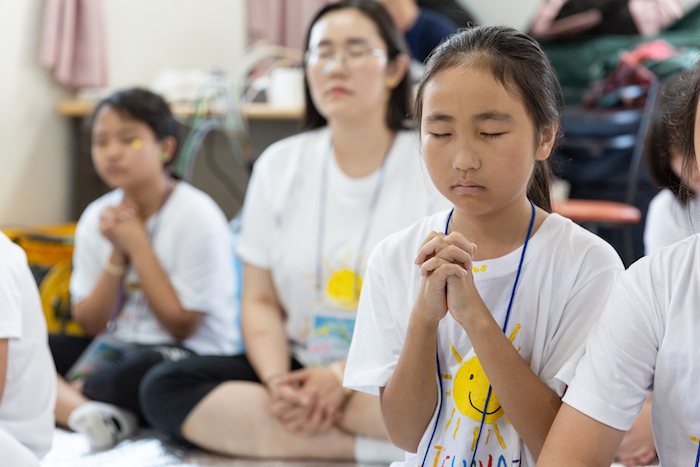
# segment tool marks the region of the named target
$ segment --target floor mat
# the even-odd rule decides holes
[[[86,439],[81,435],[56,428],[54,435],[53,448],[41,461],[41,467],[161,467],[170,466],[193,467],[357,467],[356,463],[338,462],[266,461],[226,457],[187,447],[172,442],[155,432],[146,432],[120,443],[114,448],[103,452],[91,453]]]

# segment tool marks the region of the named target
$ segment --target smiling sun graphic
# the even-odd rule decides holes
[[[493,392],[490,397],[485,412],[484,409],[486,403],[489,387],[489,382],[479,361],[476,355],[462,365],[454,379],[453,388],[453,396],[458,410],[463,414],[478,422],[484,418],[485,423],[490,424],[494,424],[503,414],[503,410]]]
[[[454,426],[453,440],[457,435],[461,421],[460,414],[466,416],[480,424],[483,418],[485,425],[493,425],[493,431],[503,449],[506,449],[505,442],[501,436],[497,422],[504,416],[504,412],[493,390],[486,405],[490,384],[476,354],[465,363],[455,348],[451,344],[451,351],[460,367],[454,378],[452,390],[447,392],[447,396],[452,395],[455,405],[446,426],[446,430]],[[479,426],[474,428],[474,438],[472,446],[473,451],[479,438]],[[509,339],[512,344],[520,328],[518,323]],[[491,433],[490,427],[484,444],[488,444]],[[453,379],[453,375],[441,375],[445,379]],[[454,425],[452,424],[457,410],[459,411]]]

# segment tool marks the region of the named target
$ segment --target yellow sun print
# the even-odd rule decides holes
[[[446,395],[452,395],[457,410],[462,414],[479,423],[483,420],[485,424],[493,425],[493,432],[502,448],[505,449],[505,443],[496,422],[504,416],[504,412],[493,390],[489,396],[490,383],[476,355],[465,362],[451,343],[451,351],[460,367],[455,376],[449,375],[441,375],[443,379],[453,379],[452,391],[446,391]],[[517,324],[509,339],[512,344],[521,326]],[[479,427],[475,427],[472,451],[475,447],[479,434]],[[455,438],[459,429],[461,418],[457,416],[453,438]],[[455,416],[455,409],[453,409],[445,430],[449,428]],[[490,438],[491,430],[489,429],[486,444]],[[486,403],[488,395],[488,405]]]
[[[463,414],[480,423],[484,413],[484,409],[489,389],[489,381],[476,355],[461,367],[454,379],[453,396],[458,410]],[[484,421],[488,424],[494,424],[503,414],[503,410],[495,395],[492,390],[486,410]]]
[[[362,286],[362,278],[353,271],[346,269],[341,269],[334,273],[330,278],[327,285],[327,294],[336,304],[345,309],[354,309],[358,308],[360,291]]]

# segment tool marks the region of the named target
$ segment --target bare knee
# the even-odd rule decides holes
[[[210,450],[227,454],[254,457],[268,457],[272,455],[269,444],[262,441],[270,435],[267,433],[271,419],[267,411],[270,400],[265,388],[261,384],[245,382],[227,382],[219,385],[198,403],[184,420],[181,429],[183,437],[193,443]]]
[[[292,433],[286,430],[279,421],[269,413],[270,398],[265,388],[260,384],[244,382],[229,382],[220,385],[206,396],[189,414],[182,426],[182,434],[187,440],[207,449],[228,455],[258,458],[283,458],[290,459],[317,458],[341,460],[352,460],[354,456],[354,437],[334,427],[319,435],[307,436]]]
[[[378,396],[355,391],[349,398],[344,410],[343,416],[340,422],[340,427],[348,432],[388,441],[389,439],[385,426]]]

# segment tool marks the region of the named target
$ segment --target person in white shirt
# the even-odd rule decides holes
[[[345,387],[380,395],[384,418],[391,440],[406,451],[404,466],[534,466],[574,369],[570,361],[580,350],[623,264],[611,245],[567,219],[551,212],[547,161],[557,137],[561,92],[556,76],[544,52],[532,38],[512,28],[483,26],[461,31],[442,44],[431,55],[417,93],[415,114],[421,130],[422,151],[428,171],[437,189],[453,204],[452,210],[433,215],[382,241],[371,254],[345,373]]]
[[[149,372],[141,388],[147,418],[157,427],[210,450],[246,457],[309,458],[367,461],[392,461],[403,454],[388,443],[377,397],[343,389],[341,381],[367,258],[373,247],[385,236],[447,206],[447,201],[433,188],[421,160],[417,135],[406,128],[410,87],[406,74],[409,61],[402,36],[380,4],[364,0],[346,0],[326,6],[317,13],[308,32],[306,60],[306,132],[274,144],[256,162],[245,200],[238,252],[244,264],[242,323],[247,354],[234,357],[199,357],[162,365]]]
[[[645,157],[650,177],[661,190],[652,200],[647,211],[643,238],[646,256],[695,234],[700,220],[700,203],[696,195],[700,185],[700,177],[696,172],[687,178],[683,176],[683,157],[680,151],[680,143],[672,137],[668,121],[672,103],[683,90],[681,74],[668,82],[659,97],[645,141]],[[656,453],[650,417],[652,397],[650,395],[637,418],[625,435],[614,458],[627,467],[651,464],[656,457]]]
[[[609,466],[620,441],[637,416],[652,390],[654,394],[651,409],[652,428],[660,465],[668,466],[697,465],[700,458],[700,421],[697,416],[700,411],[700,400],[696,395],[700,372],[700,352],[696,343],[700,338],[700,316],[697,305],[700,300],[700,237],[694,235],[638,260],[618,280],[598,324],[586,344],[586,348],[546,442],[538,466]],[[700,105],[700,62],[696,64],[682,82],[683,90],[673,103],[669,124],[673,140],[678,142],[686,170],[683,175],[689,177],[698,172],[697,154],[700,150]]]
[[[645,154],[651,178],[661,190],[652,200],[647,213],[644,234],[645,255],[647,255],[696,233],[700,228],[700,202],[696,195],[700,189],[700,176],[696,171],[687,177],[683,175],[684,158],[679,149],[680,143],[671,136],[667,121],[671,103],[682,90],[682,78],[676,78],[666,88],[660,99],[659,109],[655,111],[649,131],[645,148]]]
[[[177,126],[168,105],[161,97],[142,89],[127,89],[116,93],[100,102],[95,111],[91,127],[92,157],[98,175],[113,191],[92,202],[81,216],[77,226],[70,287],[73,317],[88,336],[96,336],[91,343],[72,336],[52,335],[50,341],[59,374],[68,378],[72,384],[60,377],[56,413],[57,422],[86,435],[93,450],[108,448],[135,431],[141,414],[137,391],[143,375],[153,366],[163,361],[177,360],[193,354],[232,354],[237,351],[238,330],[235,324],[235,286],[230,232],[224,213],[209,196],[185,182],[173,178],[170,168],[177,144]]]
[[[11,242],[4,234],[0,233],[0,455],[2,464],[15,467],[39,467],[39,459],[50,450],[54,428],[54,409],[56,393],[55,369],[47,341],[47,327],[37,287],[28,265],[25,253],[19,246]]]

